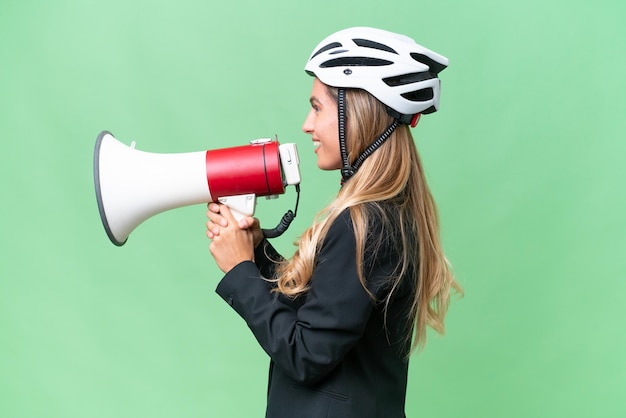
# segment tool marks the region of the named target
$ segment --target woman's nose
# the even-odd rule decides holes
[[[312,120],[313,110],[312,108],[311,110],[308,114],[302,126],[302,131],[310,135],[313,131],[313,124]]]

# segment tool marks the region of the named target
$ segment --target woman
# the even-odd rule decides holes
[[[209,248],[220,269],[226,273],[216,290],[246,322],[271,359],[266,417],[404,417],[409,354],[426,342],[426,325],[442,333],[451,287],[461,291],[452,276],[440,242],[437,213],[410,131],[421,115],[436,111],[439,104],[439,72],[446,68],[448,59],[420,46],[407,37],[372,28],[350,28],[331,35],[318,45],[304,69],[314,77],[310,110],[302,130],[312,136],[320,170],[341,170],[342,186],[336,198],[316,218],[312,226],[300,237],[295,255],[284,260],[263,237],[258,220],[249,217],[237,223],[227,207],[211,204],[208,211],[207,235],[212,241]]]

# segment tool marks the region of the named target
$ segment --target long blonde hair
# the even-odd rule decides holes
[[[297,243],[298,248],[293,257],[280,264],[276,281],[278,291],[293,298],[308,291],[315,266],[317,254],[330,226],[342,211],[349,208],[356,237],[357,266],[363,265],[363,257],[370,214],[365,204],[389,202],[397,207],[399,220],[384,227],[399,228],[402,252],[401,262],[391,278],[384,302],[387,307],[404,277],[413,280],[415,292],[407,320],[410,326],[407,341],[415,334],[410,352],[425,345],[427,325],[442,335],[445,331],[444,322],[452,287],[462,294],[462,290],[454,279],[450,265],[444,254],[440,240],[438,215],[435,203],[426,181],[421,162],[408,126],[402,124],[392,134],[390,138],[365,161],[354,176],[343,185],[337,197],[317,215],[312,226],[304,232]],[[350,162],[354,161],[393,121],[381,103],[367,92],[357,89],[346,89],[347,136],[346,141]],[[366,280],[360,267],[358,267],[360,281],[367,292]],[[328,87],[331,97],[337,97],[337,89]],[[383,223],[392,221],[383,217]]]

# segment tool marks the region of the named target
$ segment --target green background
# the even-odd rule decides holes
[[[338,174],[318,171],[309,137],[299,130],[308,110],[311,80],[302,70],[309,53],[324,36],[348,26],[367,25],[400,32],[450,58],[450,66],[443,74],[442,111],[424,118],[414,132],[441,215],[444,245],[467,296],[451,305],[446,337],[432,335],[425,350],[412,358],[407,403],[408,417],[626,417],[625,232],[626,34],[624,1],[424,1],[322,0],[311,3],[284,1],[59,1],[5,0],[0,4],[0,212],[0,416],[9,418],[42,417],[258,417],[263,416],[268,360],[243,322],[213,291],[221,275],[208,252],[202,204],[167,212],[142,223],[123,248],[113,246],[104,233],[97,210],[92,175],[93,146],[100,130],[110,130],[123,142],[151,152],[187,152],[245,144],[251,139],[277,135],[282,142],[298,142],[303,180],[300,214],[286,235],[273,242],[285,254],[293,253],[292,243],[338,190]],[[256,215],[269,227],[294,203],[292,190],[276,201],[259,200]]]

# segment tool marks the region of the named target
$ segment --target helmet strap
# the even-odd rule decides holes
[[[395,117],[393,121],[381,135],[371,144],[363,152],[356,160],[354,164],[350,165],[348,158],[346,143],[346,136],[345,97],[345,89],[339,87],[338,92],[338,124],[340,149],[342,160],[342,170],[341,168],[342,179],[341,184],[343,185],[347,180],[353,176],[365,160],[375,151],[390,137],[394,130],[404,122]]]
[[[368,146],[361,155],[360,155],[352,166],[352,169],[356,172],[363,162],[371,155],[390,137],[393,132],[401,123],[395,118],[393,121],[387,128],[378,138],[378,139]]]
[[[338,92],[337,104],[338,110],[338,124],[339,142],[342,161],[342,167],[341,171],[342,177],[342,184],[354,175],[355,171],[350,165],[348,158],[346,143],[346,128],[345,89],[339,87]]]

